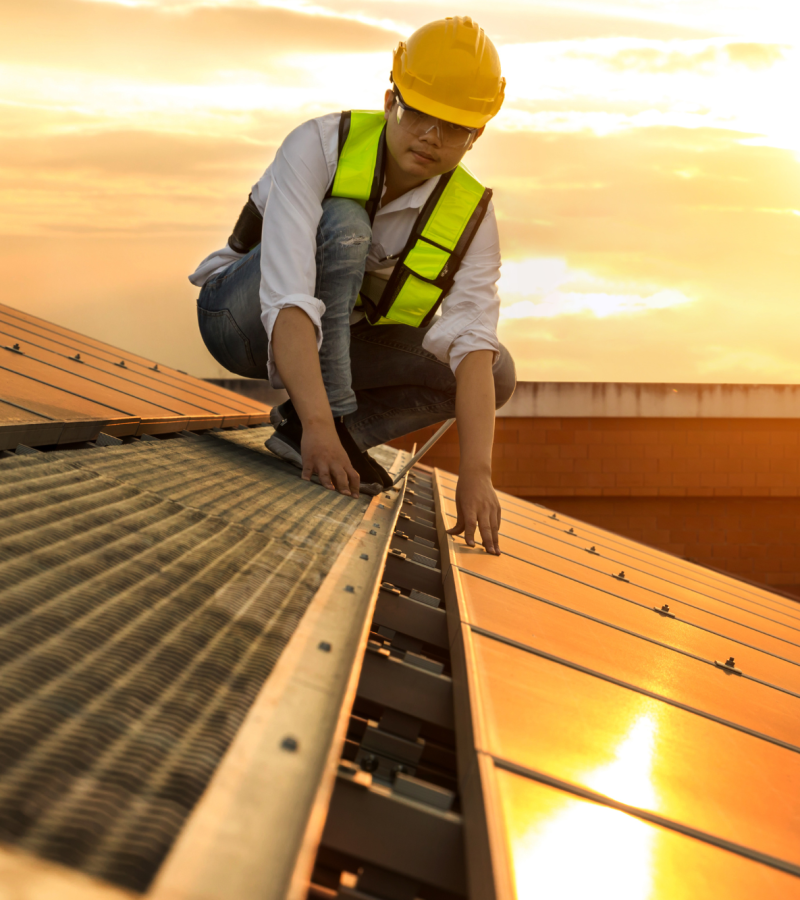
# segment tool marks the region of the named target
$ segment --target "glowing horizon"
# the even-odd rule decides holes
[[[800,273],[800,125],[788,112],[789,85],[800,80],[798,14],[774,0],[590,0],[563,3],[479,0],[468,10],[497,42],[508,83],[506,105],[467,159],[472,169],[493,188],[504,254],[500,335],[516,357],[519,377],[531,380],[728,381],[798,381],[800,365],[789,337],[799,315],[793,302]],[[243,201],[287,132],[304,119],[337,109],[377,106],[385,88],[391,48],[408,31],[451,7],[380,0],[271,0],[267,2],[143,2],[116,0],[26,0],[8,9],[6,45],[0,55],[0,184],[6,302],[207,377],[227,375],[206,354],[193,325],[193,290],[185,278],[201,258],[224,243]]]

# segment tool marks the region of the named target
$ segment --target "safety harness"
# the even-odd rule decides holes
[[[406,244],[399,256],[388,281],[366,273],[356,306],[362,308],[370,324],[404,324],[416,327],[427,325],[452,287],[456,273],[486,213],[492,194],[460,163],[456,168],[442,176],[417,217]],[[386,150],[384,113],[380,111],[347,111],[342,114],[339,127],[339,156],[336,174],[326,196],[351,199],[360,203],[373,221],[378,210],[383,188]],[[261,216],[250,197],[228,242],[232,249],[245,254],[261,240]]]

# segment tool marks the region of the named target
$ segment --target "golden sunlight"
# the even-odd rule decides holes
[[[560,809],[551,817],[537,818],[536,811],[529,810],[527,817],[528,828],[511,833],[513,866],[518,900],[546,897],[550,900],[572,900],[579,897],[590,897],[600,900],[647,900],[652,893],[652,829],[640,820],[622,812],[591,803],[583,803]],[[584,780],[589,786],[600,793],[632,806],[652,808],[658,801],[650,778],[658,724],[648,715],[636,720],[617,748],[612,762],[588,774]]]
[[[505,106],[467,157],[471,169],[493,189],[504,261],[499,334],[516,358],[518,378],[532,380],[783,382],[800,380],[800,363],[792,337],[800,327],[796,290],[800,275],[800,119],[793,115],[792,85],[800,83],[800,48],[796,5],[777,0],[506,0],[501,4],[475,0],[470,10],[498,46],[508,84]],[[446,0],[417,4],[388,0],[9,0],[4,6],[0,74],[0,271],[14,305],[206,377],[226,374],[205,352],[194,322],[195,291],[185,279],[201,259],[224,243],[247,195],[290,130],[311,117],[346,108],[374,108],[381,103],[395,43],[426,20],[452,12]],[[178,330],[172,337],[148,323],[165,313]]]

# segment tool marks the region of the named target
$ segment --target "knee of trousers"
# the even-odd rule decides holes
[[[323,211],[319,226],[317,237],[318,248],[323,247],[327,254],[333,251],[339,258],[351,259],[355,262],[365,262],[367,257],[372,237],[372,227],[367,212],[357,201],[344,198],[328,198],[321,203]]]
[[[495,404],[497,410],[505,405],[514,393],[516,385],[516,374],[514,361],[508,350],[501,343],[500,348],[500,356],[493,369],[495,392]]]

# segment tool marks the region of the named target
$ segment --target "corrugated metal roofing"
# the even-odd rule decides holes
[[[265,406],[183,373],[0,304],[0,450],[13,448],[19,443],[38,446],[93,440],[101,430],[117,436],[164,433],[266,423],[269,411]]]
[[[10,456],[0,461],[0,585],[0,840],[136,890],[145,890],[322,580],[365,512],[366,505],[299,480],[296,470],[262,450],[268,427],[107,447]]]
[[[694,898],[710,892],[732,898],[800,895],[800,607],[791,601],[521,500],[503,496],[502,557],[494,558],[443,533],[454,522],[454,477],[437,469],[438,503],[450,632],[462,801],[469,826],[465,831],[472,897],[502,898],[609,896],[616,898]]]

